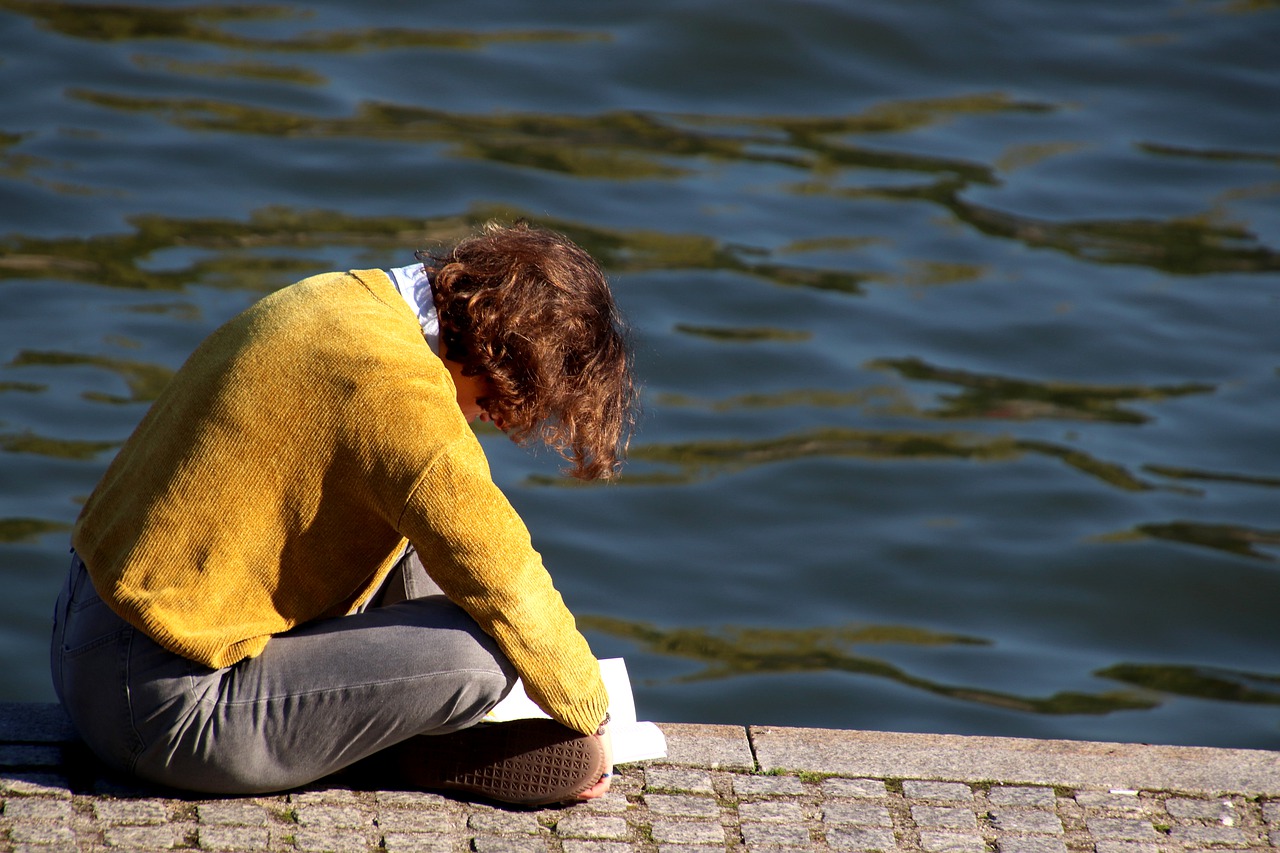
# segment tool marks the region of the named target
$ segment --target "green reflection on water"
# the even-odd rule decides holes
[[[620,180],[681,177],[690,173],[695,162],[677,166],[674,160],[774,164],[812,172],[812,184],[801,184],[797,191],[825,192],[830,179],[847,168],[939,174],[968,183],[996,184],[995,172],[986,164],[854,146],[843,139],[852,135],[910,131],[945,121],[958,114],[1052,109],[1046,106],[1020,104],[1003,95],[973,95],[925,101],[892,102],[853,116],[812,118],[780,116],[729,118],[616,111],[587,115],[536,113],[471,114],[376,102],[362,102],[350,118],[331,118],[209,98],[144,97],[79,88],[68,91],[68,96],[114,111],[147,113],[189,130],[289,137],[371,139],[451,145],[453,155],[593,178]]]
[[[47,385],[37,383],[0,381],[0,393],[12,392],[31,393],[41,393],[48,389]]]
[[[289,137],[347,137],[449,145],[452,155],[562,173],[586,179],[623,180],[684,177],[702,161],[732,163],[772,163],[808,172],[810,177],[795,184],[792,191],[833,196],[936,204],[982,233],[1040,248],[1052,248],[1093,263],[1142,265],[1181,275],[1280,270],[1280,253],[1258,243],[1257,236],[1241,225],[1215,222],[1212,215],[1161,220],[1138,219],[1059,221],[1016,215],[966,201],[961,193],[972,184],[996,185],[996,170],[989,165],[859,147],[844,140],[851,135],[914,130],[964,112],[1048,110],[1052,107],[1015,102],[1003,95],[964,96],[936,101],[896,102],[848,117],[756,117],[732,119],[617,111],[593,115],[511,114],[462,114],[394,104],[362,103],[353,116],[336,119],[205,98],[153,98],[78,89],[68,95],[113,111],[144,112],[191,130]],[[937,175],[933,183],[909,187],[840,187],[843,172],[852,168]],[[760,265],[753,267],[754,274],[809,286],[846,288],[858,280],[788,281],[805,273]],[[982,269],[941,270],[944,280],[976,276]],[[727,122],[733,124],[733,134],[718,129]]]
[[[147,290],[173,291],[195,282],[208,286],[268,291],[327,268],[322,259],[302,255],[303,251],[318,251],[335,246],[408,249],[445,242],[469,232],[488,216],[444,217],[428,221],[407,217],[360,217],[322,210],[302,211],[272,206],[252,213],[247,221],[136,216],[128,219],[134,231],[83,237],[37,238],[15,235],[0,239],[0,277],[41,278],[80,281],[94,285]],[[173,248],[203,252],[183,268],[151,269],[145,264],[154,255]]]
[[[1150,699],[1120,690],[1096,694],[1063,691],[1046,698],[1020,696],[977,688],[948,685],[917,677],[881,660],[851,653],[847,648],[856,644],[962,645],[985,646],[991,642],[980,638],[936,633],[902,626],[835,627],[796,629],[773,629],[730,626],[717,631],[701,628],[662,629],[644,622],[588,615],[578,619],[580,627],[630,641],[648,652],[697,661],[705,665],[701,671],[675,679],[683,683],[738,677],[803,672],[839,672],[883,678],[936,695],[1014,710],[1044,714],[1104,714],[1123,710],[1150,709],[1157,704]]]
[[[1101,538],[1105,541],[1125,542],[1151,538],[1211,549],[1235,555],[1270,561],[1276,558],[1261,550],[1257,546],[1280,546],[1280,530],[1265,530],[1236,525],[1186,521],[1174,521],[1165,523],[1150,523],[1138,525],[1131,530],[1112,534]]]
[[[288,38],[258,38],[227,30],[221,24],[260,21],[301,20],[312,16],[285,5],[259,4],[220,5],[202,4],[164,6],[54,2],[47,0],[0,0],[0,9],[29,16],[48,29],[77,38],[98,41],[166,39],[244,49],[302,52],[343,52],[413,48],[473,49],[504,42],[572,42],[607,39],[606,35],[563,30],[504,30],[492,31],[426,30],[406,28],[367,28],[321,32],[310,31]]]
[[[676,324],[674,328],[678,332],[719,342],[734,343],[750,343],[770,341],[775,342],[797,342],[812,339],[812,333],[765,327],[722,327],[698,326],[687,324]]]
[[[1015,240],[1030,247],[1054,249],[1092,263],[1145,265],[1171,274],[1194,275],[1228,272],[1263,272],[1280,270],[1280,253],[1259,243],[1256,235],[1239,225],[1215,223],[1212,216],[1174,218],[1166,220],[1134,219],[1061,222],[1016,215],[965,201],[960,195],[966,185],[950,178],[927,186],[836,190],[836,194],[849,197],[926,201],[947,208],[957,219],[990,236]]]
[[[1162,693],[1204,699],[1251,704],[1280,704],[1280,676],[1259,674],[1213,667],[1166,664],[1120,664],[1098,671],[1096,675]]]
[[[1199,470],[1173,466],[1147,464],[1142,466],[1143,470],[1156,475],[1172,479],[1195,481],[1201,481],[1276,488],[1280,486],[1280,477],[1271,477]]]
[[[992,418],[1013,420],[1056,419],[1099,421],[1142,425],[1150,420],[1149,416],[1119,407],[1119,403],[1131,401],[1153,402],[1186,395],[1210,393],[1216,390],[1214,385],[1191,383],[1174,386],[1111,386],[1056,382],[1036,382],[939,367],[917,358],[875,360],[868,367],[893,370],[906,379],[955,385],[964,389],[959,395],[940,395],[943,405],[927,415],[945,419],[974,418]]]
[[[268,207],[253,212],[247,221],[136,216],[128,220],[134,231],[79,237],[39,238],[17,235],[0,238],[0,278],[48,278],[143,290],[177,291],[189,283],[266,292],[328,268],[320,254],[340,245],[376,252],[438,246],[462,237],[490,219],[510,221],[524,217],[524,211],[504,206],[478,206],[468,213],[424,219],[399,216],[356,216],[334,211]],[[687,269],[729,270],[776,285],[857,294],[868,276],[837,270],[799,267],[759,261],[766,251],[724,244],[702,235],[600,229],[577,222],[542,219],[538,224],[564,231],[614,272]],[[146,264],[154,255],[176,248],[193,254],[186,267],[156,270]]]
[[[1151,154],[1198,159],[1212,161],[1268,163],[1280,167],[1280,154],[1240,151],[1225,149],[1196,149],[1159,143],[1139,143],[1139,149]]]
[[[329,82],[325,76],[305,68],[261,62],[240,61],[230,62],[193,62],[180,60],[169,57],[135,56],[132,61],[141,69],[151,71],[156,70],[175,75],[207,77],[217,79],[232,79],[236,78],[261,81],[282,82],[305,86],[321,86]]]
[[[40,435],[30,431],[16,433],[0,433],[0,451],[15,453],[31,454],[73,460],[91,460],[103,452],[117,448],[121,442],[115,441],[92,441],[54,438]]]
[[[71,530],[71,525],[65,523],[40,519],[24,518],[0,518],[0,543],[12,544],[35,541],[47,534],[65,532]]]
[[[83,394],[84,398],[92,401],[121,404],[153,401],[172,378],[173,370],[160,365],[116,358],[57,352],[45,352],[22,350],[8,363],[7,367],[38,366],[90,366],[102,368],[115,373],[125,380],[131,392],[128,398],[96,391],[88,391]]]
[[[885,386],[851,391],[840,391],[824,389],[798,389],[771,394],[750,393],[719,400],[703,400],[685,395],[666,393],[657,395],[657,403],[670,407],[703,407],[715,412],[726,412],[742,409],[766,409],[805,406],[829,408],[860,407],[869,414],[888,415],[916,415],[917,411],[902,390]]]
[[[1123,466],[1102,460],[1074,448],[1050,442],[1009,437],[951,433],[864,430],[827,428],[770,439],[756,440],[729,439],[665,444],[649,444],[634,448],[630,454],[632,460],[668,466],[670,470],[653,474],[645,472],[625,474],[617,482],[630,485],[687,484],[764,465],[816,457],[847,457],[871,459],[947,459],[1008,462],[1027,454],[1045,455],[1123,491],[1146,491],[1157,487],[1134,476]],[[533,477],[531,481],[543,486],[555,483],[551,478]]]

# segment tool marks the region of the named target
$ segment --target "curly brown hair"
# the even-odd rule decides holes
[[[491,223],[444,254],[418,253],[430,275],[444,349],[449,359],[463,365],[462,374],[487,378],[493,392],[477,401],[516,443],[527,444],[535,437],[573,464],[566,472],[583,480],[612,478],[619,470],[636,423],[637,396],[628,331],[601,269],[592,257],[565,236],[520,222],[509,227]]]

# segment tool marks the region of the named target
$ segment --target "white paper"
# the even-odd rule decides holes
[[[610,730],[612,737],[615,764],[666,757],[667,752],[665,737],[655,723],[637,721],[633,694],[624,659],[612,658],[599,661],[601,673],[609,698]],[[495,706],[484,719],[488,722],[501,722],[518,719],[549,717],[526,694],[522,681],[517,681],[510,694]]]

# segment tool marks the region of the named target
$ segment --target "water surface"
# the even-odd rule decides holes
[[[1280,458],[1274,432],[1280,420],[1280,5],[1273,0],[786,2],[519,3],[508,0],[414,7],[390,2],[111,4],[0,0],[0,578],[0,699],[48,700],[47,617],[66,562],[66,531],[112,455],[172,373],[206,334],[260,296],[319,270],[398,265],[491,219],[527,218],[571,234],[603,261],[636,331],[647,409],[628,474],[616,487],[575,487],[557,476],[554,458],[528,455],[491,430],[480,433],[494,468],[598,653],[628,658],[642,715],[655,720],[795,725],[1280,748]]]

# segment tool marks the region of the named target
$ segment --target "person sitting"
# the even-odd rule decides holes
[[[609,789],[612,761],[607,699],[596,661],[514,509],[495,484],[471,421],[490,421],[519,444],[544,444],[561,453],[576,478],[608,479],[618,472],[635,425],[637,396],[627,329],[598,264],[561,234],[520,223],[487,228],[406,268],[322,273],[268,295],[212,333],[181,367],[111,462],[73,527],[71,569],[56,606],[51,661],[55,691],[85,743],[109,766],[151,782],[204,793],[249,794],[286,790],[370,761],[407,784],[530,805],[599,797]],[[518,678],[551,720],[482,723]]]

